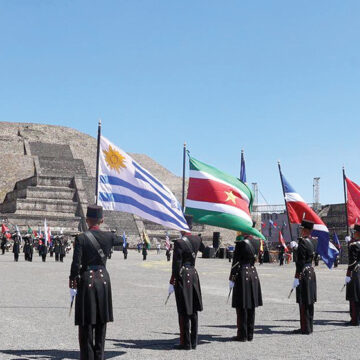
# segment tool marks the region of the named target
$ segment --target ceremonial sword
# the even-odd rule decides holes
[[[69,312],[69,317],[70,317],[72,309],[75,296],[72,296],[70,307]]]
[[[288,298],[289,300],[293,292],[294,288],[292,288],[289,293]]]
[[[165,302],[165,306],[166,306],[169,299],[172,293],[169,293]]]
[[[232,289],[233,288],[230,288],[229,293],[227,298],[227,302],[226,303],[228,304],[229,299],[231,295]]]

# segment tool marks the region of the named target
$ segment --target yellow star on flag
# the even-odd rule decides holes
[[[121,155],[118,151],[110,146],[109,147],[108,151],[104,150],[103,151],[105,156],[105,160],[108,166],[112,169],[119,173],[121,168],[126,168],[126,165],[124,164],[125,160],[125,157]]]
[[[226,190],[225,193],[227,195],[227,199],[224,201],[232,201],[236,206],[236,197],[233,193],[232,191],[227,192]]]

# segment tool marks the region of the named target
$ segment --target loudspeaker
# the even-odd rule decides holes
[[[215,258],[215,254],[216,250],[214,248],[206,247],[202,255],[202,258]]]
[[[213,232],[213,248],[217,249],[218,247],[219,249],[220,241],[220,232]]]

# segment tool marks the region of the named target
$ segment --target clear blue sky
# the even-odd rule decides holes
[[[260,189],[270,203],[282,203],[282,193],[277,170],[277,160],[281,160],[284,174],[292,185],[308,201],[312,201],[312,177],[321,176],[320,198],[322,203],[343,202],[341,167],[344,163],[350,178],[360,183],[359,140],[360,90],[359,1],[311,0],[303,1],[275,0],[197,1],[113,0],[100,1],[46,0],[1,0],[0,5],[0,121],[45,123],[69,126],[95,136],[98,117],[103,118],[103,134],[127,152],[146,153],[175,173],[180,175],[182,166],[182,144],[185,139],[193,156],[234,175],[238,175],[241,147],[245,149],[248,182],[259,182]]]

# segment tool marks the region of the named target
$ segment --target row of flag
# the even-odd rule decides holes
[[[107,139],[100,135],[99,168],[97,183],[97,203],[105,209],[131,213],[153,222],[160,224],[167,228],[182,231],[189,231],[181,205],[169,188],[139,164],[130,156]],[[240,179],[225,173],[212,166],[198,160],[189,155],[190,170],[189,175],[189,183],[185,207],[185,213],[193,216],[194,222],[226,228],[250,234],[264,240],[264,235],[254,227],[251,215],[254,198],[253,193],[246,183],[246,173],[244,156],[242,151]],[[317,251],[330,269],[338,254],[340,246],[337,236],[337,247],[330,240],[329,230],[322,220],[294,189],[283,175],[279,166],[280,176],[283,189],[289,224],[300,224],[303,218],[314,222],[313,236],[318,237],[318,246]],[[346,178],[348,193],[348,217],[349,225],[353,225],[360,216],[360,187]],[[282,233],[287,224],[283,222],[279,236],[279,242],[286,247]],[[269,228],[280,229],[280,225],[270,219]],[[143,229],[143,241],[150,247],[150,239]],[[170,247],[169,238],[167,234],[165,243]]]
[[[29,225],[27,230],[27,234],[30,234],[33,238],[37,238],[41,240],[39,241],[44,241],[45,245],[50,244],[51,244],[52,239],[52,235],[51,230],[47,223],[46,218],[44,221],[44,228],[43,232],[40,226],[39,226],[38,230],[33,230]],[[4,236],[9,239],[11,238],[11,233],[7,225],[3,223],[1,227],[1,231]],[[22,236],[20,231],[18,225],[15,225],[15,231],[18,236],[19,236],[21,241],[22,241]],[[62,234],[64,229],[60,228],[60,234]]]

